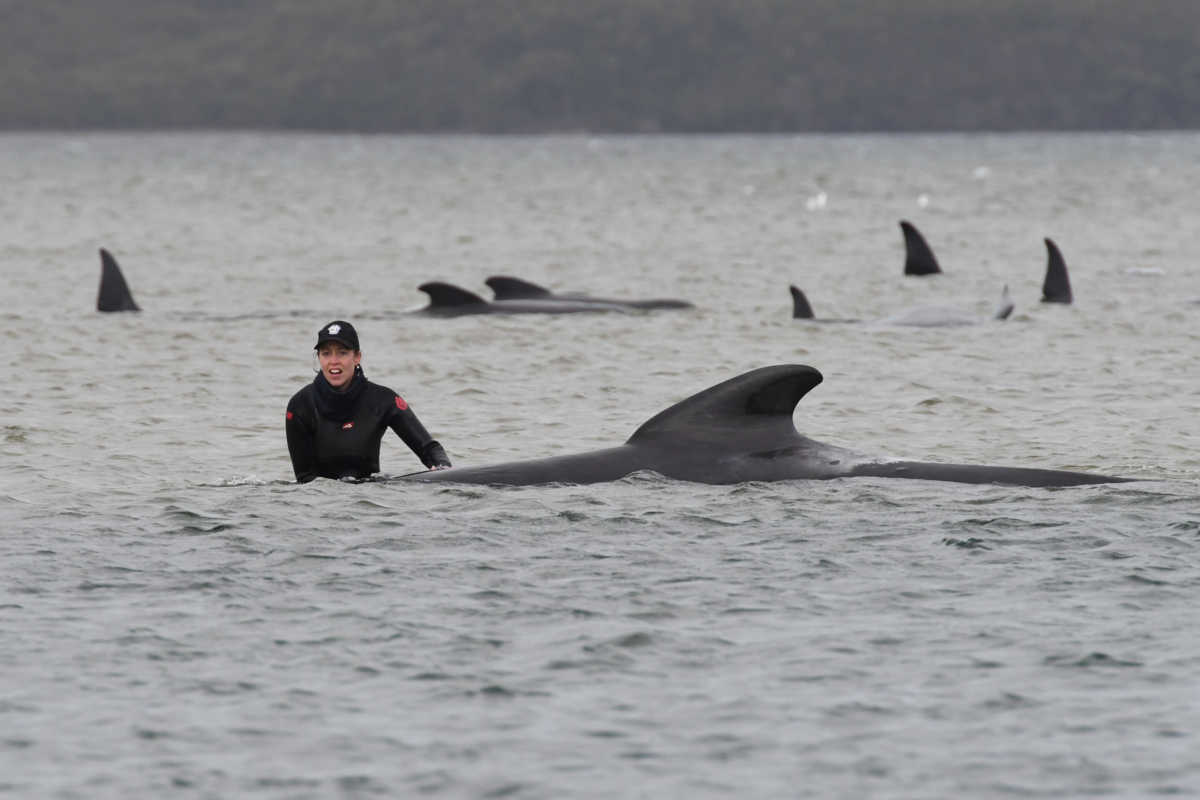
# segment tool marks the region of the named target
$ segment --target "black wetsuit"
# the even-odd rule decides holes
[[[321,373],[311,383],[300,390],[287,402],[286,431],[288,447],[297,481],[303,484],[318,477],[363,479],[379,471],[380,443],[386,428],[390,427],[417,455],[426,467],[451,465],[443,447],[433,439],[404,400],[389,388],[369,382],[359,366],[346,392],[336,392]]]

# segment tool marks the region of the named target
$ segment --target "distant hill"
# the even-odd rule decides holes
[[[1200,128],[1200,0],[560,0],[35,0],[0,0],[0,64],[0,129],[85,128],[236,128],[395,131],[533,132],[575,130],[622,132],[1015,130]]]

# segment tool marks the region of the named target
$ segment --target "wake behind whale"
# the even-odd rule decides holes
[[[813,440],[797,432],[792,416],[798,402],[823,379],[821,373],[811,366],[786,364],[755,369],[700,392],[649,418],[623,445],[583,453],[405,475],[403,480],[520,486],[558,483],[583,484],[613,481],[639,471],[652,471],[672,479],[712,484],[730,484],[742,482],[859,477],[909,478],[979,484],[989,483],[1033,487],[1071,486],[1128,481],[1119,477],[1052,469],[884,460]]]

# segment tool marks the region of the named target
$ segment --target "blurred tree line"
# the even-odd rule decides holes
[[[288,128],[367,131],[845,131],[1200,128],[1200,0],[566,0],[0,0],[0,129],[75,128]]]

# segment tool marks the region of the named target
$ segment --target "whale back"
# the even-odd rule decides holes
[[[510,485],[529,485],[553,483],[591,483],[616,480],[634,472],[648,470],[675,479],[713,484],[848,477],[909,478],[970,483],[992,483],[1027,486],[1071,486],[1128,480],[1123,478],[1062,470],[871,459],[853,451],[819,442],[800,435],[792,421],[796,404],[823,379],[815,368],[803,365],[778,365],[753,370],[686,398],[644,422],[624,444],[604,449],[545,458],[409,474],[401,477],[418,481]]]
[[[689,309],[694,307],[690,301],[672,298],[633,299],[598,297],[581,292],[555,292],[538,284],[510,276],[491,276],[484,281],[492,289],[496,301],[525,300],[553,300],[570,303],[591,303],[620,306],[630,309],[648,310],[655,309]]]

